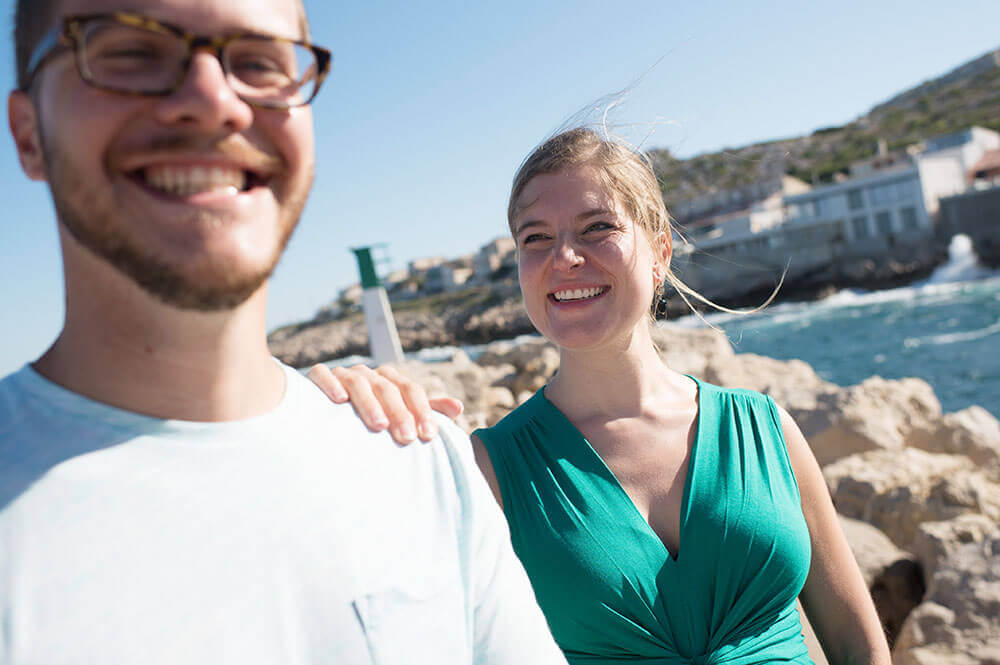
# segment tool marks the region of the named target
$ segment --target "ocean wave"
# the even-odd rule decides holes
[[[942,345],[972,341],[1000,333],[1000,320],[989,326],[977,330],[948,333],[916,338],[907,338],[904,342],[904,348],[914,348],[925,345]]]

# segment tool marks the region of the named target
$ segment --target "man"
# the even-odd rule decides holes
[[[347,406],[332,405],[317,388],[269,356],[265,338],[266,282],[298,220],[312,182],[314,156],[310,103],[328,68],[329,53],[308,43],[301,4],[279,0],[19,0],[16,17],[19,88],[9,98],[9,124],[26,175],[49,184],[57,216],[66,285],[66,320],[57,341],[39,360],[0,381],[0,663],[375,663],[561,662],[506,533],[502,517],[471,459],[466,438],[444,424],[441,438],[423,446],[396,447],[386,434],[370,434]]]

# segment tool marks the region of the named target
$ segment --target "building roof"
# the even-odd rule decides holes
[[[970,170],[970,174],[974,176],[976,173],[983,172],[997,171],[1000,170],[1000,149],[994,149],[985,152],[983,155]]]

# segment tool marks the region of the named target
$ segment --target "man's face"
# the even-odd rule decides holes
[[[234,307],[255,292],[271,273],[301,213],[312,181],[314,160],[311,112],[308,107],[279,110],[254,108],[239,99],[229,87],[218,60],[209,51],[197,51],[182,86],[170,96],[146,98],[120,95],[91,88],[78,77],[71,54],[59,55],[42,69],[35,85],[37,124],[44,156],[44,177],[49,183],[60,221],[80,244],[107,261],[162,301],[181,308],[212,310]],[[198,35],[215,36],[247,31],[302,39],[297,3],[280,0],[123,0],[63,0],[60,15],[68,15],[125,10],[176,25]]]

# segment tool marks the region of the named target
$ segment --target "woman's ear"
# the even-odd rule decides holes
[[[657,283],[661,283],[666,276],[672,256],[672,241],[669,232],[661,232],[656,235],[653,244],[653,248],[656,265],[655,263],[654,273]]]
[[[45,163],[38,127],[37,113],[33,101],[27,92],[16,90],[10,93],[8,101],[8,117],[10,132],[13,137],[23,171],[32,180],[41,181],[47,178]]]

